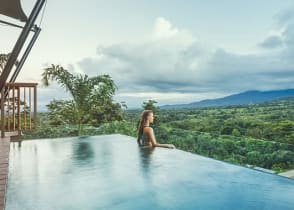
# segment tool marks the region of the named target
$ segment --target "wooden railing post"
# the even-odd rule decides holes
[[[37,88],[38,87],[34,86],[34,129],[36,129],[37,125]]]
[[[15,102],[16,104],[15,97],[15,86],[13,86],[12,91],[13,91],[12,95],[13,99],[13,107],[12,105],[13,113],[13,130],[17,129],[16,128],[16,115],[15,112],[16,106]]]
[[[20,87],[18,87],[17,90],[17,106],[18,120],[18,132],[20,135],[21,131],[21,127],[22,129],[21,122],[21,117],[20,102]]]

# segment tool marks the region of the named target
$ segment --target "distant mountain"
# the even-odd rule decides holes
[[[248,91],[237,94],[232,95],[221,98],[213,99],[202,100],[202,101],[185,104],[166,105],[159,107],[162,109],[168,109],[189,108],[214,107],[219,106],[243,105],[248,104],[253,104],[260,103],[277,99],[294,96],[294,89],[288,89],[284,90],[262,91]]]

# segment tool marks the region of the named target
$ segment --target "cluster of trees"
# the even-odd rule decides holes
[[[123,107],[125,107],[125,103],[117,103],[113,101],[113,96],[117,88],[109,75],[100,75],[93,77],[81,74],[75,75],[69,72],[69,71],[58,65],[52,65],[45,69],[42,75],[42,81],[45,86],[49,86],[49,81],[55,81],[62,87],[69,92],[72,97],[70,100],[53,100],[47,105],[48,109],[48,114],[49,124],[54,126],[61,125],[77,125],[77,135],[80,135],[84,125],[93,125],[98,126],[104,123],[123,119]]]
[[[157,138],[163,141],[175,144],[177,147],[187,151],[193,152],[213,158],[243,165],[250,165],[257,166],[278,171],[294,168],[294,98],[288,98],[275,101],[252,105],[237,106],[210,108],[194,109],[166,110],[160,110],[160,116],[161,124],[156,129]]]
[[[271,141],[262,140],[249,137],[239,137],[224,135],[220,135],[184,130],[175,128],[169,131],[165,128],[159,127],[157,129],[157,138],[161,138],[161,141],[175,144],[180,149],[210,157],[215,159],[222,160],[237,164],[257,166],[278,171],[293,168],[294,166],[294,145]]]
[[[281,100],[259,104],[253,105],[240,106],[217,108],[206,108],[190,110],[187,109],[168,111],[161,110],[162,117],[161,122],[166,123],[171,127],[210,133],[221,135],[230,135],[239,137],[243,136],[259,139],[271,140],[285,143],[294,144],[294,99],[289,98]]]

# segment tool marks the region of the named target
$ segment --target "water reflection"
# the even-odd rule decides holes
[[[140,158],[139,156],[140,161],[141,169],[142,172],[145,177],[149,178],[150,171],[150,167],[152,164],[152,155],[155,149],[154,147],[139,147],[138,149]]]
[[[16,148],[16,146],[19,148],[21,148],[22,144],[22,140],[20,141],[11,141],[11,146],[12,144],[13,148]]]
[[[103,177],[111,177],[109,176],[113,174],[113,169],[115,162],[114,164],[113,159],[117,151],[116,151],[114,147],[110,142],[106,143],[102,142],[102,143],[98,145],[100,146],[95,148],[96,150],[96,156],[95,161],[96,167],[99,167],[99,171],[96,172],[100,172]]]
[[[74,144],[73,145],[73,157],[72,159],[76,161],[80,165],[85,165],[93,161],[95,154],[92,147],[91,143],[86,141],[80,141]]]

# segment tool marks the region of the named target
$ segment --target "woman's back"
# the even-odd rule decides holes
[[[151,140],[150,140],[148,128],[149,129],[151,128],[148,126],[144,126],[143,131],[142,138],[142,142],[144,146],[152,146]]]

